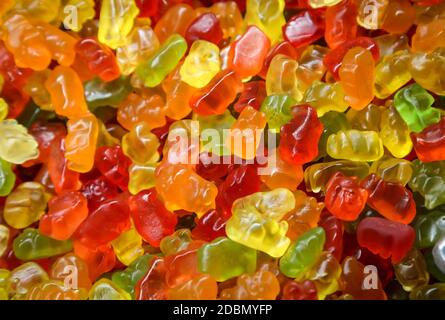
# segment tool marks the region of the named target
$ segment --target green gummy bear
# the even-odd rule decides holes
[[[431,95],[423,88],[416,83],[399,90],[394,97],[394,103],[395,107],[402,118],[406,123],[411,131],[416,132],[421,132],[425,128],[440,121],[441,113],[439,109],[431,107],[434,102],[434,97]]]
[[[409,187],[423,196],[425,200],[424,204],[427,209],[431,210],[445,203],[445,161],[441,161],[425,163],[417,159],[412,162],[413,172],[412,177],[409,183]]]
[[[281,127],[292,119],[291,111],[291,107],[297,104],[297,101],[289,95],[280,94],[278,95],[271,95],[265,98],[260,108],[261,112],[265,113],[268,124],[269,129],[275,132],[280,132]]]
[[[231,240],[225,237],[219,237],[211,242],[202,246],[198,251],[198,268],[201,273],[205,273],[210,275],[217,281],[221,282],[241,275],[247,273],[251,273],[255,271],[256,267],[257,254],[256,250],[247,247]]]
[[[324,229],[319,226],[308,231],[302,235],[293,243],[289,247],[286,252],[281,258],[279,264],[280,271],[286,276],[292,278],[299,279],[304,276],[305,272],[316,262],[323,250],[326,237]]]
[[[0,158],[0,196],[3,197],[9,195],[9,194],[12,190],[15,184],[16,178],[15,174],[12,170],[12,164]]]
[[[26,228],[13,242],[13,252],[18,259],[26,261],[31,260],[47,258],[63,254],[72,250],[72,244],[71,240],[61,241],[53,239],[41,234],[38,229]]]
[[[433,211],[428,213],[417,217],[416,218],[413,224],[416,232],[416,247],[420,249],[429,248],[433,247],[436,242],[443,236],[445,236],[445,212],[438,210]]]
[[[125,99],[132,90],[132,88],[129,77],[121,77],[113,81],[109,82],[103,82],[100,78],[95,78],[88,81],[84,84],[84,88],[85,98],[89,108],[93,110],[99,107],[108,106],[112,106],[117,107],[118,104]]]
[[[154,255],[148,254],[144,255],[139,257],[132,262],[125,270],[121,271],[117,271],[113,273],[112,277],[112,281],[118,286],[130,294],[134,298],[135,287],[137,283],[148,271],[150,262]]]
[[[169,73],[173,71],[185,54],[188,48],[186,40],[181,36],[177,34],[172,34],[163,44],[148,60],[140,64],[136,69],[136,73],[139,78],[144,81],[144,85],[148,87],[155,87],[161,83]]]

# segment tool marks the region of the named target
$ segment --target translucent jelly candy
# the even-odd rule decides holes
[[[412,222],[416,214],[416,206],[411,192],[404,186],[398,183],[388,182],[378,178],[375,174],[371,174],[361,182],[361,186],[369,191],[368,204],[385,217],[390,220],[408,224]],[[394,201],[394,196],[398,199]]]
[[[370,172],[375,174],[380,177],[384,180],[388,182],[399,183],[405,186],[411,179],[413,172],[413,165],[415,164],[403,159],[399,159],[385,156],[379,160],[373,163],[370,169]]]
[[[180,71],[181,79],[186,83],[195,88],[204,88],[221,69],[220,55],[219,48],[214,44],[210,42],[202,40],[197,40],[191,45],[190,51],[181,67]]]
[[[259,29],[255,26],[249,26],[244,34],[231,44],[228,55],[228,68],[236,71],[239,76],[243,79],[248,78],[257,74],[261,71],[262,67],[270,46],[270,41],[266,35]]]
[[[406,123],[400,115],[395,107],[391,104],[386,110],[384,110],[381,116],[380,129],[380,136],[382,140],[383,144],[390,152],[394,156],[398,158],[402,158],[408,155],[411,151],[413,147],[413,143],[410,137],[410,129]]]
[[[384,152],[383,147],[383,143],[377,132],[373,131],[343,130],[329,136],[327,143],[327,152],[333,159],[348,159],[354,161],[374,161],[380,159],[383,155]]]
[[[177,164],[175,165],[164,163],[157,167],[156,172],[156,189],[160,197],[162,198],[167,209],[173,210],[182,209],[192,212],[194,212],[200,216],[209,210],[215,207],[215,200],[217,192],[216,186],[212,183],[202,178],[186,165]],[[191,188],[183,188],[183,186],[189,183]]]
[[[120,196],[105,202],[94,211],[82,222],[77,231],[74,240],[91,249],[107,244],[118,237],[123,232],[129,229],[131,224],[130,217],[130,211],[128,205],[128,199],[124,196]],[[113,227],[104,228],[107,224]]]
[[[407,225],[375,217],[369,217],[364,219],[359,223],[357,231],[358,243],[372,252],[386,258],[391,257],[392,263],[398,263],[407,255],[414,242],[415,236],[413,228]]]
[[[15,61],[18,67],[26,68],[27,67],[36,70],[45,70],[51,61],[51,53],[45,44],[45,38],[35,27],[29,20],[22,15],[18,14],[15,14],[10,16],[7,20],[3,22],[3,28],[5,32],[4,38],[5,44],[9,51],[14,55]],[[17,36],[12,36],[13,29]]]
[[[160,45],[159,41],[150,24],[141,19],[142,20],[136,20],[133,28],[128,35],[125,44],[116,48],[116,58],[120,70],[123,75],[130,75],[135,71],[138,65],[147,59],[158,49]]]
[[[89,111],[84,97],[84,89],[81,80],[75,71],[69,67],[58,66],[58,67],[54,69],[45,81],[45,86],[51,97],[51,102],[57,114],[71,118],[85,115]],[[67,89],[69,85],[70,89]]]
[[[445,156],[444,151],[445,142],[443,138],[443,133],[445,129],[445,120],[442,118],[437,124],[433,124],[424,129],[420,134],[412,133],[411,137],[416,154],[421,161],[426,162],[438,161],[445,160]]]
[[[167,293],[167,298],[170,300],[214,300],[216,299],[218,287],[216,281],[207,275],[200,275],[182,284],[169,289]]]
[[[160,84],[170,72],[174,70],[177,65],[184,55],[187,49],[187,44],[184,38],[176,34],[168,38],[156,52],[147,60],[143,62],[137,67],[136,72],[139,78],[144,81],[144,85],[148,87],[154,87]]]
[[[278,54],[271,60],[269,68],[267,72],[266,80],[266,84],[267,94],[270,95],[285,94],[289,95],[297,101],[299,101],[303,98],[304,91],[302,87],[297,78],[297,74],[298,62],[294,59],[283,54]]]
[[[315,111],[312,107],[305,105],[299,105],[292,110],[293,118],[290,122],[281,127],[281,136],[279,148],[280,155],[284,160],[294,164],[303,164],[312,161],[318,154],[317,146],[323,127],[322,123],[318,119]]]
[[[323,229],[319,227],[310,230],[301,236],[293,243],[291,245],[286,252],[280,259],[280,271],[288,277],[294,278],[298,280],[302,278],[305,272],[314,265],[321,253],[325,242],[325,233]]]
[[[228,221],[226,225],[226,232],[229,238],[234,241],[243,244],[248,247],[263,251],[274,257],[278,257],[282,256],[289,245],[290,241],[285,235],[287,231],[288,226],[286,222],[280,220],[285,214],[294,208],[295,204],[295,199],[291,192],[286,189],[275,189],[274,191],[258,193],[239,199],[234,202],[232,209],[233,216]]]
[[[129,265],[139,257],[144,254],[144,250],[142,246],[142,238],[139,234],[135,228],[131,228],[124,232],[116,239],[112,241],[112,247],[117,259],[125,265]]]
[[[292,240],[299,238],[302,234],[311,229],[317,226],[320,221],[320,216],[322,211],[324,207],[324,204],[317,201],[315,198],[307,196],[303,191],[298,190],[294,192],[294,196],[296,201],[296,205],[294,209],[285,215],[284,220],[288,222],[289,228],[286,235]]]
[[[130,198],[130,211],[136,229],[143,239],[152,245],[152,246],[159,247],[161,240],[174,232],[174,228],[177,222],[177,216],[165,208],[162,202],[157,199],[157,192],[153,189],[143,191]]]
[[[396,277],[399,282],[403,287],[405,291],[411,291],[415,288],[428,284],[429,280],[429,274],[427,270],[427,266],[424,258],[421,252],[417,249],[413,248],[399,263],[395,264],[395,273]]]
[[[356,20],[357,8],[355,2],[350,0],[344,1],[332,0],[334,1],[311,1],[311,6],[314,7],[329,5],[325,13],[325,38],[330,48],[334,48],[342,44],[346,41],[355,38],[357,34],[357,24]]]
[[[96,117],[91,114],[70,119],[67,124],[67,129],[68,133],[65,140],[65,157],[67,160],[67,167],[72,170],[78,172],[86,172],[90,171],[94,164],[94,155],[96,148],[96,144],[99,132],[98,123]]]
[[[24,126],[18,124],[16,120],[4,120],[0,122],[0,158],[8,162],[16,164],[21,164],[29,160],[36,159],[39,155],[38,145],[33,136],[29,134]]]
[[[357,176],[360,178],[364,178],[368,175],[369,171],[369,165],[365,162],[356,162],[345,160],[340,161],[329,162],[314,164],[310,166],[305,170],[304,175],[304,179],[306,187],[309,191],[318,193],[322,190],[324,191],[327,184],[332,175],[338,171],[342,173],[347,176]]]
[[[431,107],[435,99],[425,90],[417,84],[412,85],[404,88],[397,92],[395,96],[394,105],[400,115],[407,124],[412,132],[420,132],[428,126],[432,124],[437,123],[440,119],[440,113],[438,109]]]
[[[250,273],[254,271],[256,267],[256,251],[235,242],[227,238],[217,238],[210,243],[202,246],[198,252],[198,265],[200,272],[210,274],[216,281],[224,281],[241,275],[245,273]]]
[[[251,159],[255,158],[257,150],[260,144],[263,130],[266,125],[266,118],[265,114],[250,107],[248,107],[243,109],[235,123],[232,126],[230,130],[229,139],[228,143],[230,143],[232,154],[243,159]]]
[[[56,256],[70,251],[72,250],[72,245],[71,241],[60,241],[52,239],[41,234],[36,229],[28,228],[23,231],[14,241],[13,246],[14,253],[16,257],[22,260],[32,260],[39,259]]]
[[[298,102],[290,96],[283,94],[277,95],[270,95],[266,97],[260,107],[260,111],[264,113],[266,117],[269,129],[277,132],[280,131],[281,127],[287,123],[292,119],[291,108]]]
[[[310,87],[306,90],[303,97],[303,101],[309,104],[317,110],[317,114],[321,117],[326,113],[330,111],[344,112],[348,108],[348,104],[344,98],[344,92],[342,87],[340,83],[335,83],[331,84],[318,81],[314,81]]]
[[[39,221],[39,220],[45,212],[49,195],[41,184],[34,182],[26,182],[19,185],[14,191],[10,193],[6,199],[5,206],[3,210],[3,216],[6,222],[11,226],[17,229],[22,229],[28,227],[33,223]]]
[[[411,75],[409,71],[409,64],[410,56],[408,52],[403,49],[383,58],[376,66],[375,85],[375,94],[377,98],[384,99],[388,97],[401,87],[411,80]]]
[[[115,0],[1,0],[0,11],[0,300],[222,300],[226,299],[333,300],[428,300],[445,298],[445,54],[445,2],[441,0]]]
[[[159,20],[156,24],[154,30],[161,43],[164,43],[169,36],[175,33],[184,36],[190,23],[194,20],[196,15],[194,9],[190,5],[186,4],[178,4],[171,6]]]
[[[442,195],[442,191],[445,186],[445,182],[444,178],[445,172],[445,163],[442,161],[427,163],[417,160],[412,161],[413,167],[413,172],[411,181],[409,183],[410,188],[414,191],[420,193],[425,199],[424,204],[427,209],[433,209],[442,204],[445,203],[445,199]]]
[[[149,264],[153,257],[151,254],[146,254],[140,257],[139,257],[132,262],[125,270],[121,271],[117,271],[113,273],[112,277],[112,281],[118,286],[127,292],[134,298],[134,293],[135,287],[137,283],[144,275],[148,270]]]
[[[51,199],[48,204],[48,214],[40,218],[39,229],[41,233],[57,240],[66,240],[70,238],[78,227],[88,215],[87,199],[79,192],[69,191]]]
[[[369,50],[358,47],[356,47],[349,50],[344,57],[339,72],[340,82],[345,92],[345,101],[349,103],[352,108],[361,110],[370,103],[374,97],[374,88],[375,74],[374,61],[372,55]]]
[[[443,84],[442,71],[445,66],[443,62],[443,57],[445,54],[445,49],[440,47],[431,52],[420,52],[412,54],[410,62],[410,72],[413,78],[419,85],[428,90],[436,94],[441,95],[445,94],[445,89]],[[435,70],[438,72],[430,72],[430,70]]]
[[[212,43],[218,46],[223,39],[223,31],[219,20],[217,16],[211,12],[207,12],[209,13],[204,13],[191,22],[187,29],[185,34],[185,38],[190,46],[194,41],[200,40],[204,40]]]
[[[324,32],[324,28],[323,21],[320,15],[317,11],[311,10],[309,11],[304,11],[290,18],[289,20],[283,28],[283,37],[288,41],[296,48],[300,48],[313,42],[317,40],[323,36]]]
[[[140,122],[146,122],[151,129],[164,126],[166,124],[165,113],[165,100],[159,95],[150,95],[142,91],[141,94],[131,93],[119,104],[118,108],[117,119],[120,125],[129,131]]]
[[[16,176],[12,170],[12,166],[9,162],[5,161],[0,158],[0,196],[7,196],[12,190],[14,186],[16,180]]]
[[[6,251],[8,249],[8,245],[10,236],[10,232],[9,228],[3,225],[0,225],[0,256],[4,256],[3,255]]]
[[[262,0],[248,0],[246,5],[247,11],[246,9],[245,23],[248,25],[255,25],[265,33],[272,42],[279,40],[281,36],[281,29],[285,22],[283,13],[285,4],[285,0],[274,0],[270,1]]]
[[[345,284],[344,292],[348,294],[352,295],[353,299],[362,300],[366,300],[370,299],[375,300],[386,300],[386,294],[379,279],[377,286],[372,287],[370,286],[365,291],[363,286],[367,274],[365,271],[365,266],[354,257],[345,257],[342,267],[343,271],[343,276]]]
[[[77,32],[81,30],[83,25],[90,19],[94,18],[95,14],[95,9],[94,11],[95,4],[93,0],[69,0],[65,2],[65,6],[63,9],[63,23],[65,28]],[[73,6],[77,11],[77,17],[75,18],[71,16],[73,11]]]
[[[131,159],[134,163],[141,164],[154,163],[159,159],[159,155],[157,150],[159,146],[159,141],[156,135],[153,134],[150,130],[150,128],[146,122],[142,121],[137,124],[133,127],[129,133],[125,134],[122,138],[122,149],[123,153]]]
[[[114,53],[108,47],[101,44],[94,38],[84,38],[77,42],[76,49],[77,57],[83,60],[87,65],[89,70],[92,74],[97,76],[104,81],[111,81],[117,79],[120,75],[120,71]]]
[[[326,187],[326,200],[325,198],[326,207],[331,213],[340,219],[348,221],[354,221],[363,210],[366,204],[366,201],[368,197],[368,191],[364,188],[359,186],[357,177],[346,177],[342,174],[338,172],[331,177]]]
[[[195,113],[202,115],[222,115],[227,108],[235,99],[238,93],[242,92],[242,83],[240,77],[234,71],[226,70],[227,71],[222,71],[215,76],[208,85],[198,91],[191,96],[189,103]]]
[[[224,289],[220,294],[222,299],[233,300],[255,300],[264,299],[268,300],[275,299],[279,292],[279,283],[275,275],[268,271],[261,270],[251,275],[244,274],[238,278],[235,287]]]
[[[111,281],[107,279],[101,279],[95,283],[90,290],[89,295],[89,300],[130,300],[131,298],[129,294],[125,291],[118,287]]]
[[[99,41],[109,46],[110,48],[115,49],[120,46],[125,44],[125,38],[129,33],[133,26],[133,20],[139,12],[139,10],[134,0],[104,0],[101,6],[98,33]]]

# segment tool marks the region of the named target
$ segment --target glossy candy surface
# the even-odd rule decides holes
[[[317,300],[445,299],[445,1],[436,0],[0,0],[0,300]],[[289,317],[301,317],[298,306]]]

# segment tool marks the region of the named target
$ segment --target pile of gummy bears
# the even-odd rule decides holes
[[[445,0],[0,0],[0,299],[110,299],[114,300],[187,299],[275,299],[288,300],[319,299],[445,299],[445,63]]]

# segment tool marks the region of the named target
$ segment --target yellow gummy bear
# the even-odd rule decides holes
[[[112,241],[112,246],[117,258],[124,264],[128,266],[136,259],[144,254],[144,250],[142,246],[142,237],[138,233],[135,228],[132,228],[121,234],[118,238]]]
[[[283,11],[284,13],[285,1],[283,0],[247,0],[246,7],[245,25],[255,25],[265,33],[271,41],[273,43],[279,42],[282,37],[282,26],[286,23]]]
[[[17,229],[23,229],[38,221],[45,212],[48,200],[49,200],[50,196],[41,184],[36,182],[25,182],[20,185],[12,192],[7,196],[3,212],[3,216],[7,224]]]
[[[99,41],[113,49],[126,44],[126,38],[133,26],[135,17],[139,14],[139,10],[134,0],[103,0],[100,13],[98,36]]]
[[[11,9],[16,13],[20,13],[37,19],[48,23],[58,19],[61,6],[61,0],[15,0],[15,6]]]
[[[297,78],[298,62],[294,59],[282,54],[277,54],[272,60],[266,76],[266,87],[267,95],[286,94],[291,96],[298,102],[302,100],[304,92],[301,81]]]
[[[132,164],[129,168],[129,180],[128,189],[130,193],[134,195],[140,192],[140,191],[147,190],[155,186],[155,174],[156,164]]]
[[[9,111],[8,105],[4,99],[2,98],[0,98],[0,121],[4,120],[7,116]]]
[[[233,214],[226,224],[226,232],[228,237],[232,240],[254,249],[262,251],[273,257],[281,257],[285,252],[290,244],[290,240],[286,235],[288,229],[288,225],[286,221],[280,221],[286,213],[292,210],[295,206],[295,197],[288,189],[278,188],[268,192],[259,192],[239,199],[235,201],[232,207]]]
[[[142,164],[146,164],[155,163],[159,158],[159,154],[157,150],[160,144],[157,136],[152,133],[150,128],[146,122],[142,121],[132,128],[133,129],[122,138],[122,149],[125,155],[126,155],[135,163]]]
[[[399,183],[405,186],[411,179],[413,171],[412,165],[410,161],[403,159],[399,159],[388,156],[383,156],[380,160],[373,162],[370,169],[370,173],[375,173],[384,180],[388,182]]]
[[[309,0],[308,2],[311,7],[314,8],[318,8],[330,6],[333,6],[343,1],[341,0]]]
[[[102,278],[94,284],[91,288],[89,292],[89,300],[131,300],[131,297],[129,293],[120,288],[108,279]]]
[[[192,45],[190,51],[183,64],[180,71],[181,80],[193,87],[198,88],[202,88],[206,86],[221,69],[220,52],[219,47],[210,42],[202,40],[197,40]]]
[[[383,147],[383,143],[376,131],[372,131],[346,130],[342,130],[334,134],[330,135],[327,142],[327,152],[333,159],[346,159],[354,161],[374,161],[380,159],[383,155],[384,151]]]
[[[32,159],[36,159],[39,155],[38,144],[34,137],[28,133],[26,128],[20,124],[18,124],[16,120],[12,120],[4,120],[0,122],[0,158],[14,164],[21,164]]]
[[[151,22],[147,19],[136,19],[135,24],[133,28],[127,37],[127,41],[125,45],[121,46],[116,49],[116,56],[119,67],[123,75],[129,75],[134,72],[139,64],[147,59],[155,52],[156,52],[160,45],[158,38],[151,27]]]
[[[4,254],[8,246],[10,234],[10,232],[9,228],[4,225],[0,224],[0,257]]]
[[[391,153],[394,157],[398,158],[402,158],[408,155],[412,151],[413,145],[412,141],[410,137],[410,130],[405,121],[401,117],[397,111],[392,104],[383,112],[381,117],[380,132],[380,136],[383,142],[383,144]]]
[[[309,104],[316,109],[317,113],[319,117],[323,116],[326,112],[333,111],[342,112],[346,111],[348,107],[348,103],[344,99],[345,95],[342,87],[339,82],[333,83],[326,83],[318,81],[315,81],[306,91],[303,98],[303,102],[305,102]]]
[[[369,166],[367,162],[358,162],[346,160],[339,160],[341,161],[325,162],[318,163],[308,166],[304,172],[304,180],[307,190],[315,193],[319,193],[320,191],[324,191],[327,184],[332,175],[336,173],[336,172],[340,172],[347,176],[356,176],[362,179],[366,177],[369,173]]]
[[[376,96],[380,99],[385,99],[391,95],[405,84],[411,80],[411,74],[409,70],[410,55],[408,51],[404,50],[403,51],[399,51],[391,55],[385,57],[376,65],[375,90]]]

